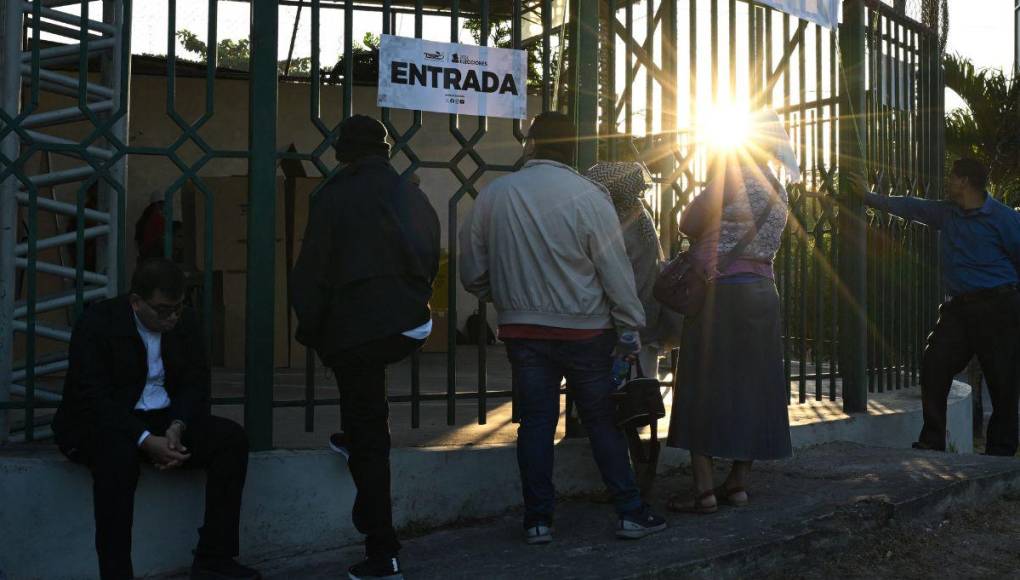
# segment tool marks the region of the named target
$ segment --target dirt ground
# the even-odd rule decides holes
[[[1020,493],[974,509],[951,512],[942,521],[900,524],[894,521],[888,527],[856,535],[845,548],[837,548],[828,553],[821,553],[769,578],[813,580],[836,578],[903,579],[1020,578]]]

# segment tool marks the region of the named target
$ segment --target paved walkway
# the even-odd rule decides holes
[[[612,534],[615,521],[610,507],[597,498],[571,498],[561,502],[557,512],[555,542],[546,546],[525,546],[520,539],[520,513],[514,512],[494,519],[437,530],[405,530],[403,560],[407,578],[535,579],[683,577],[734,578],[773,573],[809,554],[838,550],[852,534],[883,529],[891,521],[942,517],[946,510],[989,502],[1020,486],[1020,460],[865,447],[842,442],[802,450],[792,460],[757,464],[750,507],[724,508],[710,517],[667,513],[670,529],[638,542],[616,540]],[[260,563],[268,579],[322,579],[343,577],[344,568],[361,557],[360,545],[329,552],[303,555]],[[668,495],[691,493],[689,474],[675,473],[658,479],[652,507],[662,510]]]
[[[458,398],[454,405],[454,425],[448,424],[448,408],[446,399],[420,401],[419,427],[413,429],[411,402],[391,403],[391,429],[394,447],[453,446],[515,443],[517,426],[512,422],[510,398],[503,396],[489,398],[485,405],[485,424],[479,424],[481,412],[477,398]],[[277,408],[274,413],[274,444],[275,448],[304,449],[324,447],[330,433],[339,429],[339,411],[337,403],[317,406],[313,411],[312,430],[307,430],[305,406]],[[790,421],[794,425],[848,418],[842,411],[840,379],[829,380],[824,368],[818,390],[814,365],[807,365],[804,381],[791,381]],[[447,386],[447,353],[423,353],[420,357],[420,392],[434,397],[445,395]],[[503,347],[498,345],[486,349],[486,381],[489,392],[510,392],[510,370]],[[455,365],[457,390],[461,394],[477,393],[479,380],[477,347],[459,348]],[[303,369],[279,369],[275,375],[274,394],[276,401],[305,401],[306,377]],[[213,375],[214,395],[220,397],[236,397],[243,393],[243,372],[217,369]],[[399,396],[409,395],[411,391],[411,362],[406,360],[390,367],[388,372],[389,394]],[[901,410],[906,402],[896,391],[869,395],[869,413],[882,414]],[[328,370],[320,367],[315,374],[314,397],[320,400],[336,399],[338,395],[335,380]],[[219,405],[214,413],[241,421],[244,413],[240,405]],[[659,375],[671,379],[667,363],[664,358]],[[565,436],[566,420],[560,419],[557,438]],[[799,401],[801,386],[807,395],[804,402]],[[664,420],[660,426],[664,437],[668,425]],[[827,400],[831,392],[835,392],[837,400]],[[667,395],[666,406],[670,405],[671,397]],[[909,388],[906,393],[917,393]]]

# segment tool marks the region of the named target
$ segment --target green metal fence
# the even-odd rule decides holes
[[[377,33],[394,33],[397,19],[412,19],[415,37],[445,27],[444,40],[528,49],[532,60],[529,84],[534,111],[560,109],[573,114],[582,139],[577,162],[583,169],[598,159],[640,158],[657,179],[651,202],[669,253],[683,246],[674,226],[685,206],[704,186],[705,153],[693,130],[700,113],[709,101],[741,99],[775,108],[786,123],[800,157],[806,181],[790,188],[791,224],[776,267],[785,311],[786,368],[794,401],[841,398],[848,410],[863,410],[868,392],[915,385],[920,349],[938,302],[932,234],[886,216],[866,216],[848,176],[861,175],[896,193],[936,197],[941,187],[941,81],[936,33],[877,0],[846,0],[841,31],[830,31],[745,0],[605,0],[567,3],[553,0],[262,0],[250,3],[251,52],[247,71],[235,75],[248,81],[248,144],[224,147],[206,131],[224,111],[218,56],[218,0],[205,0],[204,109],[191,121],[178,108],[177,13],[186,0],[168,0],[164,115],[173,122],[173,135],[162,142],[140,144],[128,141],[131,21],[141,4],[127,0],[92,2],[38,0],[6,3],[4,19],[4,97],[0,130],[3,206],[0,278],[4,291],[0,360],[0,441],[10,430],[27,441],[46,435],[36,410],[56,407],[67,352],[57,349],[45,359],[35,352],[41,339],[67,341],[71,322],[87,303],[124,290],[126,204],[127,163],[148,159],[173,164],[176,176],[160,187],[173,223],[173,199],[188,183],[202,194],[204,230],[196,299],[211,345],[215,327],[214,198],[208,179],[210,167],[232,160],[246,162],[248,177],[244,394],[217,397],[216,404],[242,405],[254,449],[271,448],[274,408],[303,408],[306,430],[313,430],[316,406],[337,405],[336,397],[316,398],[315,360],[309,355],[303,394],[286,399],[274,393],[274,312],[276,268],[274,263],[278,164],[302,163],[327,180],[335,170],[331,151],[338,121],[356,110],[356,87],[372,63],[372,52],[355,46],[354,23],[374,22]],[[423,153],[423,113],[412,112],[408,126],[397,122],[395,111],[376,110],[392,135],[394,161],[402,171],[447,171],[457,182],[445,195],[450,309],[444,392],[423,389],[420,354],[412,359],[409,391],[391,393],[391,402],[410,405],[412,427],[420,426],[423,401],[444,401],[447,424],[457,423],[457,401],[477,401],[477,423],[486,423],[490,401],[514,399],[511,384],[489,384],[487,348],[457,344],[458,310],[478,308],[479,336],[485,336],[487,305],[457,303],[457,216],[491,175],[515,170],[523,160],[491,159],[483,143],[494,133],[489,119],[449,115],[446,126],[453,154]],[[309,123],[318,136],[314,147],[280,147],[280,46],[289,46],[285,81],[307,84]],[[299,18],[310,24],[308,70],[291,74],[296,34]],[[328,34],[344,39],[338,66],[322,62],[321,40]],[[458,377],[458,350],[477,349],[468,389]],[[70,233],[39,234],[53,214],[76,218]],[[75,182],[74,202],[56,200],[44,187]],[[44,274],[72,281],[50,296],[37,287]],[[85,119],[90,128],[77,138],[56,137],[62,126]],[[35,169],[40,155],[78,160],[65,168]],[[44,252],[68,244],[76,252],[73,268]],[[522,141],[522,122],[498,124],[505,141]],[[324,88],[340,90],[339,111],[323,111]],[[325,15],[339,15],[342,30],[324,30]],[[94,264],[87,261],[91,240],[104,240]],[[61,326],[42,318],[44,312],[65,313]],[[54,94],[69,101],[41,103],[40,93]],[[100,184],[94,209],[88,205],[91,184]],[[281,18],[281,7],[298,12],[294,22]],[[166,252],[172,253],[173,227],[166,228]],[[134,102],[132,115],[141,114],[148,103]]]

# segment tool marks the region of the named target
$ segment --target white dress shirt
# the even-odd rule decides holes
[[[414,329],[412,329],[402,333],[402,335],[418,340],[424,340],[428,338],[433,329],[433,323],[431,317],[426,323]]]
[[[165,373],[161,351],[161,333],[152,331],[146,327],[135,314],[136,327],[145,346],[147,357],[147,365],[148,371],[145,385],[141,396],[134,407],[136,410],[149,411],[164,409],[170,407],[170,399],[165,387]],[[139,447],[151,433],[146,429],[139,438],[137,443]]]

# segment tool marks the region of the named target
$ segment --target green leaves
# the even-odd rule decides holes
[[[964,56],[947,54],[943,59],[946,86],[956,92],[968,107],[946,113],[946,153],[951,158],[966,156],[977,158],[989,167],[992,194],[1009,205],[1020,206],[1020,83],[997,70],[979,70]]]

